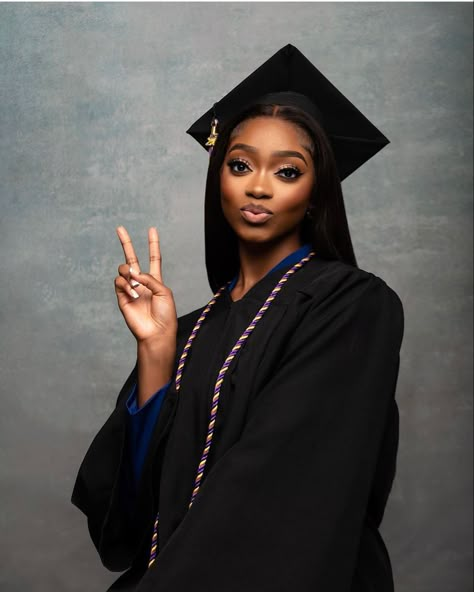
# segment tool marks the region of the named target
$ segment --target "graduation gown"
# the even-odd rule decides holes
[[[218,298],[201,327],[188,354],[178,394],[173,381],[165,397],[151,440],[131,510],[124,499],[128,429],[126,401],[137,375],[135,366],[120,392],[114,410],[93,441],[81,465],[71,501],[87,515],[89,532],[105,567],[114,571],[127,571],[108,589],[142,592],[183,592],[192,589],[205,592],[392,592],[394,588],[389,555],[378,530],[395,474],[399,419],[395,396],[404,326],[403,306],[397,294],[378,276],[338,261],[327,261],[316,255],[288,279],[229,367],[222,384],[213,440],[200,490],[192,506],[188,508],[206,436],[214,387],[221,365],[287,268],[275,270],[256,283],[240,300],[233,302],[227,290]],[[175,369],[186,342],[204,306],[178,318],[178,342]],[[147,570],[154,518],[159,508],[158,557]]]

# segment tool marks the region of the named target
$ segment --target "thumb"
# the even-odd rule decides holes
[[[153,296],[161,296],[167,293],[167,289],[165,285],[156,278],[150,274],[146,273],[139,273],[132,268],[130,268],[130,277],[135,280],[140,284],[146,287],[151,291]]]

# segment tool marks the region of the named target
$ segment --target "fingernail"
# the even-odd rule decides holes
[[[132,287],[135,287],[140,285],[140,283],[135,280],[131,280],[131,282],[130,283]]]
[[[131,268],[133,267],[130,267],[129,272],[130,273],[135,273],[135,271]]]
[[[131,292],[131,294],[135,299],[139,298],[139,294],[132,288],[130,292]]]

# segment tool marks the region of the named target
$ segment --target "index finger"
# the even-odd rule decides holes
[[[124,226],[119,226],[116,230],[124,252],[126,263],[132,267],[133,266],[135,271],[140,272],[139,262],[137,257],[130,237],[127,231]]]

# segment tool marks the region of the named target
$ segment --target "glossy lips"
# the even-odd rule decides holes
[[[242,217],[247,221],[256,224],[261,224],[268,220],[272,216],[272,212],[263,206],[259,204],[246,204],[241,210]]]
[[[273,214],[270,210],[259,204],[253,204],[249,203],[242,207],[241,210],[250,211],[254,213],[266,213]]]
[[[272,215],[272,213],[265,212],[261,212],[255,213],[249,210],[243,210],[242,208],[241,213],[242,217],[249,222],[259,224],[263,223],[269,219]]]

